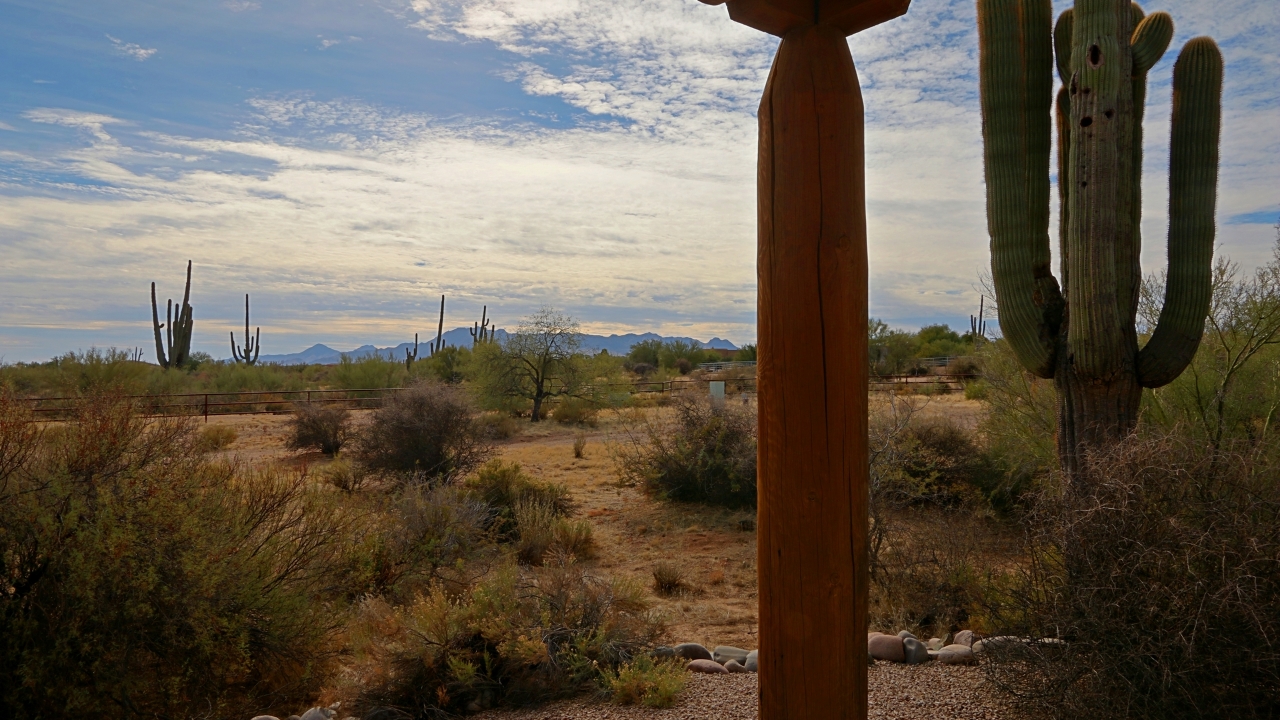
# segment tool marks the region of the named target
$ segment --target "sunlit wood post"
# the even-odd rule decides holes
[[[765,720],[863,720],[867,715],[866,629],[867,591],[867,270],[864,163],[863,104],[847,36],[904,14],[911,0],[701,0],[710,5],[726,4],[731,19],[782,38],[759,108],[758,257],[759,534],[758,538],[760,719]]]

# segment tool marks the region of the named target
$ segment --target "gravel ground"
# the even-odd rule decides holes
[[[999,699],[979,668],[930,664],[912,666],[880,663],[869,669],[869,718],[873,720],[901,720],[937,717],[958,720],[1017,720],[1017,716],[1006,703]],[[558,703],[534,709],[515,711],[493,711],[475,716],[484,720],[675,720],[717,718],[728,720],[753,720],[758,717],[757,700],[757,674],[712,675],[690,674],[689,683],[674,707],[662,710],[620,706],[580,700]]]

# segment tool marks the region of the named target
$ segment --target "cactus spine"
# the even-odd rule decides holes
[[[193,323],[193,309],[189,303],[192,267],[192,262],[189,260],[183,299],[181,305],[176,307],[171,299],[167,301],[166,323],[159,322],[155,283],[151,282],[151,301],[153,313],[153,329],[156,346],[157,362],[163,368],[180,368],[189,358]],[[162,329],[167,331],[164,335]]]
[[[1140,283],[1142,128],[1147,73],[1166,51],[1173,34],[1173,21],[1166,12],[1148,15],[1127,0],[1078,0],[1051,29],[1051,0],[978,0],[981,92],[988,216],[993,271],[1003,333],[1024,368],[1041,377],[1054,379],[1059,393],[1059,458],[1065,470],[1075,472],[1081,452],[1117,440],[1135,427],[1142,389],[1167,385],[1185,369],[1198,347],[1209,303],[1221,114],[1222,57],[1212,39],[1196,37],[1185,45],[1175,65],[1170,160],[1169,282],[1158,327],[1140,350],[1135,325]],[[1050,117],[1058,124],[1061,288],[1048,267]],[[1053,55],[1062,81],[1055,114],[1051,109]]]
[[[469,331],[473,340],[473,347],[478,343],[489,342],[493,340],[493,329],[489,328],[490,321],[487,317],[487,304],[482,308],[482,317],[481,321],[477,323],[473,323],[473,328]]]
[[[234,331],[230,331],[230,337],[234,360],[249,365],[255,365],[261,348],[258,339],[260,335],[260,327],[256,328],[254,336],[249,335],[249,294],[246,294],[245,329],[245,345],[242,349],[237,346],[234,336]]]

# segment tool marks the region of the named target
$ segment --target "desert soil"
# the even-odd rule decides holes
[[[498,445],[494,456],[520,463],[531,475],[567,486],[577,505],[579,515],[590,521],[601,551],[594,562],[600,569],[616,576],[630,576],[651,588],[653,568],[660,562],[674,564],[683,571],[690,590],[671,597],[652,595],[652,601],[668,618],[668,643],[690,642],[755,649],[757,633],[756,537],[753,512],[655,502],[637,488],[620,486],[610,453],[610,443],[619,439],[626,418],[606,411],[595,428],[564,427],[553,422],[525,425],[515,437]],[[941,714],[953,718],[1014,718],[988,686],[978,668],[934,665],[908,666],[880,663],[870,669],[871,718],[906,718]],[[686,718],[699,717],[756,718],[756,675],[711,676],[691,675],[688,688],[672,710],[622,708],[585,699],[531,710],[485,713],[492,720],[546,718]],[[300,468],[314,468],[330,461],[318,453],[291,453],[284,448],[287,415],[215,416],[208,423],[231,425],[238,437],[224,452],[250,464],[277,462]],[[979,403],[952,395],[930,398],[919,411],[922,416],[946,416],[965,426],[973,426],[979,417]],[[584,459],[573,458],[574,438],[581,434],[587,439]]]

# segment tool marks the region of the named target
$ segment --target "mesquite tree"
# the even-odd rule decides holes
[[[1058,454],[1064,470],[1076,475],[1083,452],[1115,442],[1135,428],[1143,389],[1171,383],[1187,366],[1199,345],[1210,300],[1221,112],[1222,56],[1212,39],[1198,37],[1185,44],[1174,67],[1169,180],[1168,278],[1162,311],[1151,338],[1139,349],[1135,322],[1141,284],[1140,248],[1142,129],[1147,73],[1166,51],[1173,34],[1173,21],[1166,12],[1148,15],[1127,0],[1079,0],[1052,26],[1052,0],[978,0],[981,88],[988,225],[1001,328],[1022,365],[1037,376],[1054,379],[1058,392]],[[1049,215],[1053,67],[1055,53],[1063,85],[1057,96],[1060,222],[1061,287],[1050,270]]]

